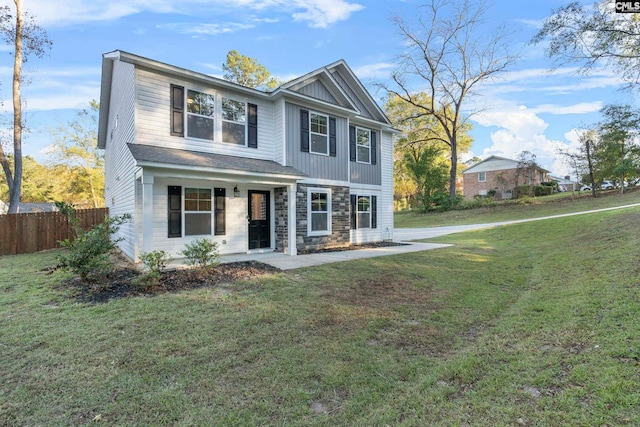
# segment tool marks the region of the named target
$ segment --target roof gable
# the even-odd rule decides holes
[[[342,88],[334,79],[326,68],[323,67],[318,69],[286,83],[280,87],[277,91],[289,91],[334,104],[351,110],[358,111],[357,107],[348,96]]]
[[[463,171],[462,174],[481,172],[485,172],[503,170],[517,169],[520,163],[515,160],[493,155],[471,166]],[[547,170],[537,165],[537,169],[544,172],[548,172]]]

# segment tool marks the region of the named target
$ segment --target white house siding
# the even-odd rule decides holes
[[[254,185],[238,185],[240,192],[240,197],[234,199],[233,192],[234,184],[209,180],[185,179],[178,179],[166,177],[156,177],[154,181],[153,194],[153,249],[158,250],[164,250],[170,253],[173,258],[182,258],[181,252],[187,243],[199,238],[206,237],[218,243],[220,254],[242,253],[247,251],[248,246],[247,209],[247,189],[265,189],[258,188]],[[208,236],[186,236],[174,238],[168,238],[168,186],[182,186],[184,196],[184,188],[226,188],[226,234],[221,236],[212,235]],[[212,213],[212,229],[214,224],[213,211]]]
[[[135,258],[135,250],[136,223],[134,193],[135,185],[135,162],[126,145],[129,142],[134,141],[135,127],[135,96],[134,69],[133,65],[119,61],[114,61],[110,103],[105,151],[105,164],[109,165],[105,172],[105,202],[111,216],[131,214],[133,218],[121,226],[119,230],[114,237],[124,239],[117,244],[128,257]]]
[[[393,141],[391,132],[381,132],[379,152],[379,161],[381,165],[381,183],[384,190],[378,203],[378,227],[381,231],[383,240],[393,240],[394,223],[393,200],[394,192],[393,163]]]
[[[273,160],[276,156],[276,147],[274,135],[274,108],[272,103],[258,97],[251,97],[241,92],[232,92],[225,88],[207,86],[200,82],[186,80],[161,74],[138,68],[136,71],[138,112],[136,134],[136,143],[187,150],[222,154],[235,156],[268,160]],[[170,136],[170,84],[182,85],[187,89],[192,89],[216,95],[216,119],[214,127],[214,137],[220,135],[219,120],[221,97],[228,97],[241,101],[249,102],[258,106],[258,148],[250,148],[222,142],[201,140],[193,138]]]

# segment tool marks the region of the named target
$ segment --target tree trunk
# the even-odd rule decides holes
[[[585,144],[586,146],[586,153],[588,165],[590,182],[592,194],[595,199],[596,196],[596,191],[593,173],[593,168],[590,149],[591,149],[590,145],[591,143],[588,139]]]
[[[23,21],[22,0],[14,0],[16,7],[15,49],[14,60],[13,85],[13,98],[14,120],[13,126],[14,158],[14,168],[13,185],[10,194],[9,208],[8,213],[17,213],[21,196],[22,172],[22,124],[21,85],[23,54],[22,38],[23,32]]]

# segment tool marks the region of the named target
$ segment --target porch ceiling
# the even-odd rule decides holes
[[[169,148],[129,143],[128,147],[139,166],[153,166],[157,167],[168,166],[183,166],[187,169],[208,169],[214,172],[223,172],[278,176],[294,179],[307,177],[304,173],[292,167],[282,165],[274,161],[246,158],[219,154],[198,152]]]

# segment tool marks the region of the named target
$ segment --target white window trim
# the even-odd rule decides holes
[[[486,172],[478,172],[478,182],[486,182]],[[484,178],[485,179],[481,179],[481,173]]]
[[[329,137],[329,116],[326,114],[313,111],[309,111],[309,153],[327,156],[329,156],[329,150],[330,152],[329,144],[330,146]],[[325,134],[318,133],[311,130],[311,119],[312,115],[322,116],[326,118],[327,133]],[[312,146],[313,148],[312,139],[312,135],[318,135],[326,137],[326,152],[313,151]]]
[[[332,231],[332,192],[330,188],[311,187],[307,189],[307,225],[308,223],[307,232],[307,236],[318,236],[331,235]],[[312,193],[322,193],[327,194],[327,230],[312,231],[312,217],[313,213],[312,208]]]
[[[242,146],[246,147],[248,144],[248,102],[241,100],[228,96],[220,95],[220,120],[221,122],[220,127],[221,141],[235,146],[242,147]],[[222,123],[226,122],[237,124],[243,124],[245,128],[244,137],[244,145],[237,144],[227,141],[222,141]],[[239,122],[232,120],[228,120],[223,118],[223,113],[222,100],[227,99],[236,102],[240,103],[244,103],[245,109],[245,122]]]
[[[182,237],[191,238],[196,238],[202,236],[214,236],[215,218],[215,202],[214,189],[207,187],[196,187],[198,186],[189,187],[183,186],[182,203]],[[211,217],[211,226],[210,230],[208,234],[186,234],[186,222],[187,214],[203,214],[208,211],[187,211],[186,208],[186,198],[187,188],[191,189],[204,190],[210,190],[211,194],[211,209],[209,213]]]
[[[190,139],[212,142],[218,140],[217,136],[218,128],[222,126],[217,126],[217,116],[218,112],[221,108],[221,102],[218,95],[209,91],[193,87],[184,87],[184,137]],[[214,103],[214,109],[212,117],[195,113],[190,113],[188,110],[188,95],[189,91],[197,92],[212,96]],[[206,118],[213,120],[213,130],[212,139],[200,138],[189,136],[189,128],[188,119],[189,115]]]
[[[366,164],[371,164],[371,130],[369,129],[364,128],[360,127],[356,127],[356,161],[357,163]],[[364,147],[363,145],[359,144],[358,137],[358,133],[360,130],[365,131],[368,133],[368,138],[369,144],[367,148],[368,148],[369,154],[369,161],[366,162],[364,161],[359,160],[359,156],[358,156],[360,147]]]
[[[356,194],[356,229],[364,229],[368,230],[373,228],[371,226],[372,220],[372,213],[371,204],[372,194]],[[361,226],[360,221],[360,213],[359,208],[359,199],[362,197],[367,197],[369,201],[369,209],[368,213],[369,217],[369,221],[367,226]],[[367,213],[366,211],[362,211],[363,213]]]

